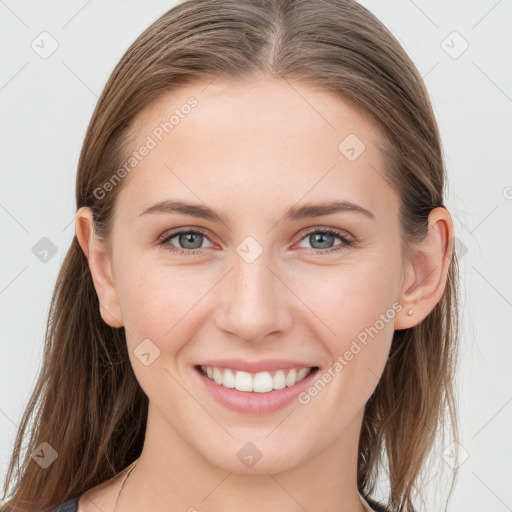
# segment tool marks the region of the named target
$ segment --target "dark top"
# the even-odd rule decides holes
[[[75,499],[67,501],[56,508],[51,512],[77,512],[77,505],[79,498],[75,498]],[[390,512],[384,506],[376,502],[370,498],[366,496],[366,500],[371,507],[377,512]]]
[[[390,512],[388,509],[379,503],[375,501],[369,497],[364,497],[367,502],[371,507],[373,509],[377,512]]]
[[[79,498],[74,498],[76,499],[69,500],[59,506],[51,511],[52,512],[76,512],[78,507],[78,502]]]

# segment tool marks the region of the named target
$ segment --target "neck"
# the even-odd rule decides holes
[[[300,453],[293,454],[278,467],[275,463],[265,466],[265,452],[251,468],[247,468],[234,459],[244,445],[249,453],[251,449],[241,439],[232,439],[219,428],[219,442],[231,456],[222,461],[225,467],[220,467],[208,459],[208,451],[200,453],[187,443],[150,402],[144,448],[119,497],[117,509],[121,512],[129,512],[139,510],[169,511],[180,510],[220,512],[234,512],[242,509],[246,512],[260,512],[262,508],[269,512],[295,512],[307,510],[335,510],[341,512],[362,512],[366,510],[362,503],[357,488],[357,450],[363,410],[354,423],[349,425],[335,443],[317,451],[313,457],[306,458]]]

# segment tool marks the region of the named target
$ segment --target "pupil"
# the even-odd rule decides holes
[[[315,242],[320,242],[321,247],[319,248],[325,248],[329,246],[329,243],[325,241],[332,237],[330,236],[332,235],[318,234],[314,234],[313,237],[315,237]],[[322,238],[324,239],[322,242]]]
[[[188,234],[182,235],[185,244],[189,242],[191,242],[193,246],[191,247],[187,247],[187,246],[184,248],[194,249],[199,248],[201,244],[201,239],[199,238],[203,235],[199,234],[189,233]],[[198,237],[195,241],[195,246],[194,243],[194,237]],[[181,239],[180,242],[182,241]]]

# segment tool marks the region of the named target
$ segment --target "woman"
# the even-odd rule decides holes
[[[133,43],[114,70],[97,104],[84,142],[78,168],[76,234],[60,272],[49,317],[43,369],[20,427],[4,490],[4,510],[116,511],[156,510],[272,510],[415,511],[413,496],[439,429],[450,421],[457,440],[453,380],[457,343],[457,264],[453,249],[454,229],[443,199],[445,179],[438,128],[422,78],[398,42],[372,14],[354,1],[188,0],[168,11]],[[29,454],[13,477],[31,416],[39,421],[31,433]],[[373,496],[383,470],[389,473],[389,497],[381,504]]]

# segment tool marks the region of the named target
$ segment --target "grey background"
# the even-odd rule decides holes
[[[441,131],[449,181],[448,206],[454,218],[461,264],[462,296],[462,354],[458,379],[462,461],[456,487],[448,511],[512,511],[511,463],[512,457],[512,347],[509,330],[512,308],[511,272],[512,146],[512,81],[510,64],[512,53],[512,0],[453,1],[401,0],[388,1],[364,0],[364,4],[395,34],[425,78]],[[3,480],[17,427],[40,367],[46,318],[57,273],[74,233],[74,185],[77,162],[85,131],[98,97],[112,69],[127,47],[149,24],[175,4],[168,1],[74,1],[20,2],[0,0],[0,42],[2,46],[0,80],[0,143],[1,153],[0,221],[2,236],[0,294],[2,344],[0,400],[0,476]],[[436,510],[436,495],[447,492],[436,470],[424,487],[430,504],[426,510]],[[58,43],[56,51],[44,59],[30,45],[42,47],[41,37],[45,37],[44,49],[51,49],[51,37]],[[441,446],[435,460],[450,460],[449,447]],[[44,30],[52,36],[39,36]]]

